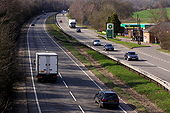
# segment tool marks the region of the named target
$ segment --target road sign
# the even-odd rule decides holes
[[[114,24],[110,23],[107,23],[107,25],[106,34],[107,38],[113,38],[114,36]]]

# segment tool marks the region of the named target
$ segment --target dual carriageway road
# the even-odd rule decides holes
[[[22,40],[26,40],[23,47],[27,51],[24,57],[20,57],[24,59],[25,63],[27,80],[26,81],[27,108],[28,108],[27,112],[30,113],[134,113],[137,111],[132,110],[127,104],[120,100],[120,107],[116,109],[105,109],[99,108],[97,104],[94,101],[94,96],[97,91],[102,90],[110,90],[101,82],[89,71],[73,56],[65,49],[59,44],[51,37],[49,35],[46,30],[45,23],[46,19],[55,13],[47,13],[49,14],[37,16],[32,22],[35,26],[30,25],[27,32],[27,36]],[[59,59],[59,73],[60,79],[55,83],[41,83],[37,82],[35,75],[35,64],[34,66],[35,54],[37,52],[45,52],[45,51],[58,53]]]
[[[163,80],[163,84],[165,83],[166,86],[170,88],[170,54],[168,54],[161,52],[158,50],[160,47],[155,45],[150,47],[135,48],[131,49],[128,48],[110,41],[102,39],[99,38],[98,35],[95,30],[91,30],[83,28],[80,27],[82,32],[81,33],[77,33],[75,29],[73,29],[69,28],[68,23],[68,19],[65,15],[59,14],[56,17],[57,22],[63,31],[73,37],[77,39],[77,40],[99,52],[108,56],[111,58],[114,58],[126,64],[127,64],[135,69],[140,70],[143,72],[145,72],[161,80]],[[115,49],[115,51],[105,51],[103,50],[103,46],[93,46],[92,42],[96,39],[100,39],[102,44],[111,43],[114,45]],[[139,61],[128,61],[124,60],[124,53],[128,51],[134,51],[138,54],[139,58]],[[62,20],[62,23],[58,21]]]

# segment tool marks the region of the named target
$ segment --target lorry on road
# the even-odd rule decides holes
[[[37,54],[36,52],[36,59],[35,63],[36,67],[36,76],[38,80],[39,81],[43,81],[47,80],[54,81],[54,83],[57,79],[58,75],[58,55],[55,53],[42,52],[38,52]]]
[[[69,27],[72,28],[76,28],[76,20],[74,19],[69,19]]]

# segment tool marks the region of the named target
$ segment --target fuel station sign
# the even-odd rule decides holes
[[[110,23],[107,23],[107,27],[106,32],[107,38],[113,38],[114,36],[114,24]]]

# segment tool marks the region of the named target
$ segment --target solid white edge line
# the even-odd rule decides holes
[[[83,70],[83,72],[87,77],[88,75],[88,77],[100,90],[104,90],[89,76],[76,62],[68,55],[68,54],[65,50],[56,43],[52,37],[48,34],[46,28],[44,23],[44,30],[45,32],[57,46],[70,58],[79,68],[82,72]],[[74,100],[75,102],[76,100],[76,99],[70,90],[71,97],[72,96]],[[119,106],[122,111],[126,113],[128,113],[120,106]],[[81,106],[78,107],[82,110],[83,110],[81,107]],[[84,111],[81,112],[86,113]],[[61,75],[59,72],[60,76],[61,76]],[[124,100],[123,102],[125,103]],[[45,20],[46,22],[46,19]],[[121,100],[122,100],[122,99],[121,98]]]
[[[34,80],[33,73],[32,69],[33,70],[32,68],[31,59],[30,46],[29,45],[28,34],[30,29],[30,25],[27,32],[27,44],[29,59],[30,66],[31,76],[32,86],[33,88],[35,99],[37,105],[38,111],[40,113],[42,113],[41,110],[39,103],[39,102],[36,90]]]
[[[77,101],[75,97],[71,91],[69,91],[70,94],[74,100],[75,101]]]
[[[46,29],[45,31],[50,38],[52,39],[55,44],[59,46],[60,49],[62,49],[64,53],[78,66],[90,79],[91,80],[93,81],[97,87],[101,90],[104,90],[100,88],[101,87],[96,84],[98,83],[95,83],[92,78],[83,70],[81,69],[83,68],[79,67],[79,65],[66,53],[65,50],[63,50],[63,48],[60,47],[54,40],[47,32]],[[127,111],[125,111],[119,104],[119,108],[125,113],[127,113]],[[125,102],[121,99],[125,104],[127,103]],[[81,105],[80,108],[81,110]],[[135,112],[137,113],[136,110]],[[84,113],[84,111],[82,112]],[[44,28],[45,28],[45,27],[44,26]],[[104,52],[105,52],[105,51],[104,50]]]
[[[91,80],[94,82],[97,87],[101,90],[102,90],[104,89],[100,88],[101,87],[96,84],[98,83],[95,83],[91,77],[90,78],[88,74],[83,71],[85,70],[82,70],[76,62],[66,53],[65,50],[63,50],[64,49],[60,47],[53,39],[54,38],[51,38],[51,37],[47,32],[45,27],[44,26],[46,34],[52,39],[55,44],[59,46],[59,48],[63,51],[64,51],[64,52],[76,65],[87,75],[90,79]],[[119,107],[124,113],[128,113],[122,108],[119,104]],[[125,102],[121,99],[125,104],[127,103]],[[79,108],[81,109],[81,105]],[[82,111],[83,113],[85,112],[83,111]],[[137,113],[136,110],[135,112]],[[104,50],[104,52],[105,52],[105,51]]]
[[[83,113],[85,113],[81,106],[79,104],[78,106],[82,112]]]
[[[65,50],[56,43],[52,37],[48,34],[44,23],[44,30],[46,33],[55,44],[68,56],[77,66],[87,77],[88,75],[88,77],[100,90],[104,90],[90,77],[75,61],[68,55],[68,54]],[[46,19],[45,20],[46,22]]]
[[[119,108],[125,113],[127,113],[127,111],[125,111],[119,104]]]

